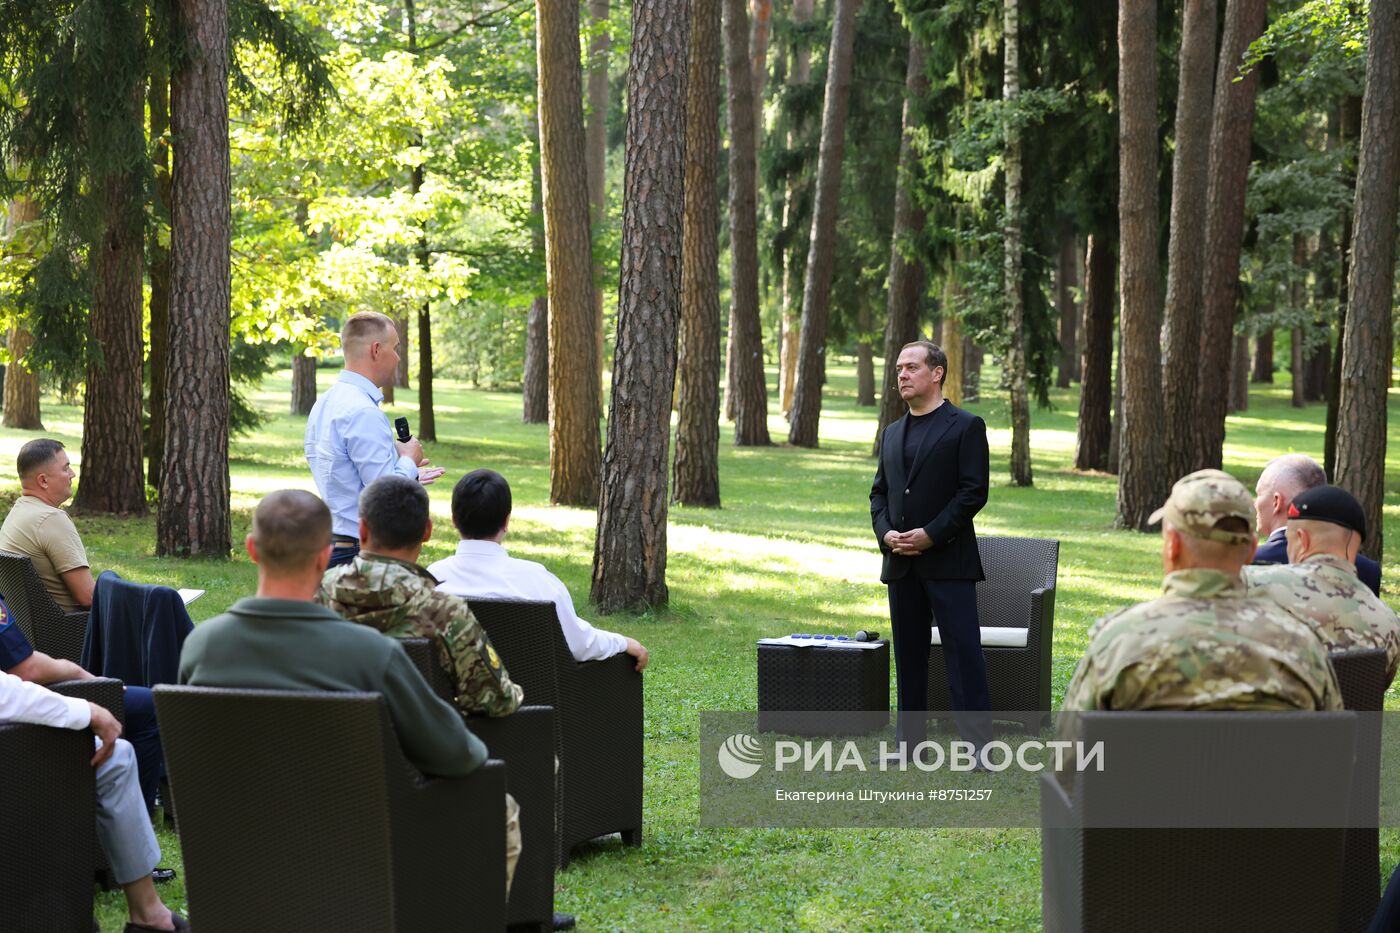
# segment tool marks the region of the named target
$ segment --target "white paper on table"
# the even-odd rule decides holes
[[[840,648],[875,649],[881,647],[883,643],[879,641],[869,642],[860,642],[848,639],[844,641],[833,639],[803,638],[795,638],[790,635],[774,638],[765,638],[757,640],[757,644],[817,648]]]

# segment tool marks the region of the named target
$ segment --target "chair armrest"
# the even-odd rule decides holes
[[[513,888],[512,903],[518,906],[524,901],[552,903],[553,869],[560,859],[561,838],[557,816],[559,800],[555,751],[557,746],[556,712],[552,706],[524,706],[505,717],[471,716],[466,721],[469,729],[487,745],[491,759],[502,759],[507,765],[506,789],[516,800],[521,812],[522,856]]]
[[[1027,620],[1028,636],[1028,646],[1039,642],[1042,637],[1052,630],[1055,599],[1055,586],[1036,588],[1030,592],[1029,615]]]
[[[35,648],[61,660],[67,660],[76,664],[80,663],[90,615],[88,609],[74,612],[64,613],[56,625],[46,625],[40,629],[35,640]]]
[[[114,678],[99,677],[90,679],[62,681],[47,685],[50,690],[65,696],[83,699],[103,707],[124,724],[124,702],[122,681]]]
[[[587,699],[598,703],[606,708],[612,702],[629,703],[640,700],[642,693],[643,675],[635,670],[636,659],[630,655],[623,653],[605,659],[575,663],[562,667],[560,689],[576,695],[582,692]]]

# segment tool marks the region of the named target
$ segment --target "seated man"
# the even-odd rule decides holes
[[[1351,494],[1336,486],[1317,486],[1301,492],[1291,502],[1287,524],[1288,564],[1246,566],[1243,575],[1252,595],[1267,595],[1309,625],[1328,651],[1383,648],[1387,653],[1387,684],[1394,679],[1400,659],[1400,618],[1358,579],[1355,558],[1366,528],[1364,510]]]
[[[127,901],[130,921],[125,927],[126,932],[189,930],[188,924],[164,905],[156,891],[151,871],[162,856],[135,779],[135,763],[131,744],[119,739],[121,725],[105,708],[78,698],[66,697],[8,674],[0,674],[0,723],[24,723],[77,730],[92,728],[98,748],[91,761],[96,768],[97,833],[117,882],[122,886]],[[21,858],[23,854],[15,850],[14,857]]]
[[[24,443],[16,459],[22,492],[0,527],[0,550],[28,556],[45,587],[63,612],[74,612],[89,608],[92,602],[94,583],[85,549],[72,521],[60,506],[71,497],[75,474],[61,442],[40,437]]]
[[[258,505],[244,546],[259,570],[256,596],[239,600],[227,612],[200,623],[183,645],[179,682],[199,686],[285,690],[377,692],[384,697],[393,726],[408,761],[425,774],[446,777],[468,776],[485,762],[488,750],[465,726],[457,711],[434,694],[399,644],[366,627],[348,622],[313,601],[332,554],[331,515],[324,503],[312,493],[286,489],[269,494]],[[507,884],[512,876],[520,848],[518,808],[507,794]]]
[[[360,551],[351,563],[327,569],[315,600],[348,620],[369,626],[391,637],[410,636],[434,638],[440,665],[452,676],[458,709],[465,715],[480,713],[500,717],[518,710],[524,696],[521,687],[512,683],[488,637],[464,600],[436,589],[438,581],[416,562],[423,545],[432,533],[428,494],[419,482],[398,476],[383,476],[369,484],[358,497]]]
[[[1266,597],[1249,594],[1239,575],[1255,550],[1252,503],[1245,487],[1227,473],[1203,469],[1177,481],[1166,504],[1150,518],[1162,522],[1164,595],[1099,619],[1090,630],[1090,644],[1065,694],[1063,710],[1342,710],[1341,693],[1325,650],[1307,626]],[[1061,732],[1073,731],[1072,717],[1062,717]]]
[[[624,652],[636,658],[636,671],[642,671],[648,663],[648,652],[636,639],[596,628],[576,615],[569,591],[559,579],[539,563],[510,557],[501,543],[507,533],[512,507],[511,489],[503,476],[493,471],[481,468],[462,477],[454,487],[452,499],[453,522],[461,537],[455,555],[429,565],[428,572],[441,581],[440,588],[447,593],[465,598],[552,601],[572,656],[579,661],[603,659]]]
[[[1276,458],[1267,464],[1256,485],[1256,498],[1254,504],[1259,534],[1267,536],[1265,542],[1258,547],[1254,557],[1255,564],[1280,564],[1289,562],[1286,531],[1290,504],[1296,496],[1305,490],[1325,485],[1327,480],[1324,470],[1316,461],[1304,455],[1292,454]],[[1357,576],[1376,596],[1380,595],[1381,571],[1379,564],[1359,552],[1355,557]]]
[[[154,808],[157,788],[163,769],[163,759],[153,697],[149,687],[126,686],[123,693],[125,732],[135,753],[141,793],[148,810]],[[95,676],[73,662],[54,658],[34,649],[19,626],[9,619],[4,601],[0,598],[0,670],[24,681],[44,685],[70,680],[91,679]],[[166,881],[175,876],[170,869],[159,869],[156,874],[157,881]]]

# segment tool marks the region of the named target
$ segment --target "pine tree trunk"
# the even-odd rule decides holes
[[[316,371],[316,359],[306,354],[303,348],[297,348],[292,355],[292,382],[290,412],[295,415],[308,416],[314,404],[317,396]]]
[[[528,311],[524,362],[522,379],[523,419],[524,423],[546,423],[548,418],[548,305],[545,280],[543,276],[545,265],[545,248],[538,131],[538,120],[534,120],[532,133],[534,146],[532,192],[532,248],[542,275],[537,284],[537,291]]]
[[[1266,0],[1227,0],[1212,119],[1205,232],[1199,353],[1197,364],[1198,396],[1191,436],[1191,468],[1221,467],[1229,384],[1218,377],[1229,368],[1232,332],[1239,295],[1239,260],[1242,246],[1246,188],[1259,69],[1255,68],[1240,80],[1236,80],[1241,60],[1249,45],[1263,30]]]
[[[780,408],[785,417],[790,415],[797,370],[800,333],[799,295],[798,289],[801,278],[801,258],[796,243],[802,240],[800,236],[784,250],[783,259],[780,364]],[[788,83],[796,88],[811,80],[810,44],[804,39],[794,39],[792,68]],[[792,224],[800,187],[790,179],[785,190],[782,221],[784,230]],[[815,0],[792,0],[791,21],[798,28],[812,20]],[[800,127],[795,126],[789,131],[787,143],[789,149],[795,148],[800,134]]]
[[[433,394],[433,370],[430,304],[426,300],[420,307],[417,315],[419,371],[418,400],[419,404],[418,422],[415,434],[421,442],[436,442],[435,414]],[[419,261],[426,270],[429,259],[425,245],[420,245]]]
[[[16,325],[9,327],[7,344],[11,362],[5,369],[3,392],[3,415],[0,419],[0,427],[29,430],[44,430],[40,415],[40,390],[38,373],[30,371],[19,363],[28,352],[33,342],[32,334]],[[11,244],[19,235],[20,227],[40,219],[40,210],[37,202],[21,198],[10,202],[8,228]],[[15,251],[11,245],[12,252],[28,252],[24,246]]]
[[[1113,390],[1113,410],[1109,438],[1108,460],[1107,471],[1115,475],[1119,474],[1123,429],[1123,370],[1124,360],[1122,342],[1122,331],[1120,322],[1117,338],[1118,347],[1116,357],[1115,376]]]
[[[767,400],[758,293],[757,211],[757,168],[748,21],[745,0],[723,0],[724,52],[728,82],[730,247],[731,255],[731,376],[734,405],[735,441],[736,446],[764,446],[771,443],[767,423]]]
[[[135,171],[112,173],[102,182],[105,228],[99,241],[93,246],[94,284],[90,322],[93,340],[101,355],[87,364],[83,419],[82,474],[74,499],[74,507],[80,510],[126,514],[146,514],[142,411],[143,377],[142,304],[143,246],[139,175]],[[126,117],[141,130],[140,89],[136,89]]]
[[[1349,284],[1351,261],[1353,218],[1352,210],[1344,207],[1341,212],[1341,232],[1339,245],[1341,254],[1341,271],[1338,279],[1339,293],[1337,301],[1338,316],[1336,341],[1329,378],[1328,404],[1324,437],[1324,468],[1328,476],[1335,478],[1337,465],[1336,455],[1343,349],[1345,341],[1347,311],[1350,299]],[[1347,96],[1339,109],[1339,143],[1346,144],[1360,137],[1362,102],[1359,96]],[[1356,163],[1348,158],[1344,164],[1344,174],[1348,190],[1353,191],[1353,207],[1356,188]]]
[[[1306,403],[1305,380],[1305,329],[1300,325],[1292,328],[1291,347],[1291,405],[1296,408],[1304,408]],[[1306,280],[1308,260],[1307,239],[1302,233],[1295,233],[1293,239],[1293,260],[1295,266],[1290,296],[1293,313],[1300,314],[1306,307]]]
[[[148,237],[147,268],[150,285],[149,314],[149,425],[145,451],[147,458],[146,483],[158,488],[163,462],[165,438],[165,421],[169,356],[170,262],[169,250],[158,235]],[[155,198],[153,205],[157,226],[169,228],[171,185],[169,157],[169,64],[162,55],[156,55],[147,95],[150,131],[154,154]],[[173,16],[168,0],[154,5],[153,25],[159,23],[156,34],[166,41]]]
[[[755,132],[756,148],[761,141],[764,128],[763,111],[763,103],[767,74],[767,61],[772,15],[772,0],[752,0],[752,12],[750,42],[750,55],[752,74],[752,87],[755,117]]]
[[[831,285],[834,272],[835,228],[840,192],[846,116],[848,111],[854,36],[854,18],[860,0],[835,0],[814,203],[805,275],[796,385],[794,391],[789,440],[793,446],[816,448],[818,442]]]
[[[1206,221],[1214,85],[1217,0],[1185,0],[1180,51],[1171,198],[1162,377],[1163,403],[1163,444],[1166,454],[1165,476],[1173,481],[1195,469],[1193,425],[1199,414],[1196,409],[1202,304],[1201,282],[1206,260],[1202,234]]]
[[[927,93],[928,81],[925,71],[925,51],[911,32],[909,47],[902,121],[902,132],[896,181],[893,229],[887,297],[887,312],[883,348],[883,376],[880,386],[880,408],[872,454],[879,455],[878,445],[886,427],[904,414],[906,406],[899,394],[894,370],[901,348],[918,337],[918,315],[926,278],[922,263],[912,256],[911,238],[921,232],[926,224],[926,212],[915,203],[910,191],[917,160],[913,147],[917,102]],[[955,311],[946,301],[943,312],[950,317]],[[950,358],[949,372],[961,372],[952,367]],[[949,391],[945,380],[945,397]]]
[[[692,0],[692,18],[688,64],[681,304],[678,362],[678,412],[672,494],[673,501],[690,506],[720,507],[718,467],[720,350],[720,318],[718,271],[718,236],[719,94],[721,62],[721,0]]]
[[[1274,356],[1274,330],[1266,330],[1256,335],[1255,352],[1251,381],[1255,383],[1264,383],[1271,384],[1273,380]]]
[[[1031,486],[1033,481],[1029,442],[1030,419],[1027,383],[1024,315],[1021,198],[1022,169],[1020,133],[1016,124],[1008,119],[1005,129],[1004,169],[1005,173],[1004,268],[1004,292],[1007,309],[1008,343],[1006,361],[1010,382],[1010,416],[1012,431],[1010,470],[1012,482],[1018,486]],[[1019,98],[1019,0],[1003,0],[1004,38],[1003,98],[1009,101]]]
[[[665,575],[667,552],[667,463],[671,393],[675,373],[677,330],[681,314],[683,214],[685,176],[689,0],[632,0],[633,44],[629,66],[623,234],[619,319],[592,580],[592,598],[603,612],[665,604],[668,597]]]
[[[230,172],[228,100],[228,32],[225,0],[177,0],[177,34],[185,37],[188,52],[172,81],[172,130],[175,141],[172,187],[170,368],[167,407],[167,432],[157,527],[157,552],[161,555],[227,557],[230,545],[230,494],[228,458],[230,297]]]
[[[1120,0],[1118,21],[1120,186],[1119,191],[1121,338],[1122,409],[1116,525],[1144,531],[1150,527],[1149,516],[1163,503],[1169,491],[1161,442],[1161,321],[1159,315],[1157,64],[1156,59],[1157,35],[1156,6],[1129,0]]]
[[[963,381],[965,358],[964,352],[965,342],[962,336],[961,322],[956,315],[950,314],[943,321],[942,347],[948,360],[948,369],[949,377],[945,379],[943,391],[945,399],[961,407],[963,400]],[[945,285],[945,296],[955,300],[960,294],[956,277],[949,275]],[[945,307],[951,306],[945,302]]]
[[[1357,178],[1346,337],[1343,343],[1337,441],[1336,484],[1351,491],[1365,508],[1367,529],[1361,548],[1374,559],[1382,558],[1384,481],[1387,432],[1386,400],[1392,362],[1393,336],[1392,308],[1397,210],[1397,189],[1400,185],[1400,3],[1376,0],[1369,6],[1369,38]]]
[[[389,389],[396,387],[401,388],[410,388],[408,359],[410,354],[412,341],[408,317],[392,317],[400,342],[398,349],[400,356],[395,372],[393,385]],[[418,171],[421,177],[421,167]],[[387,399],[392,403],[392,398]]]
[[[1326,402],[1328,377],[1331,366],[1330,327],[1326,321],[1319,320],[1314,322],[1311,329],[1317,344],[1310,354],[1305,355],[1304,399],[1308,402]]]
[[[542,179],[548,285],[550,467],[551,503],[590,506],[597,504],[600,460],[599,405],[600,389],[591,268],[592,259],[579,49],[578,4],[536,0],[537,18]]]
[[[1110,236],[1100,233],[1089,235],[1086,256],[1085,322],[1083,338],[1084,355],[1074,468],[1081,470],[1105,470],[1108,465],[1108,449],[1110,445],[1110,409],[1113,397],[1112,376],[1115,260]]]
[[[1076,238],[1073,227],[1066,224],[1061,227],[1056,272],[1056,305],[1058,320],[1059,356],[1057,370],[1057,388],[1069,388],[1077,375],[1079,354],[1077,344],[1077,328],[1080,312],[1074,300],[1073,291],[1078,286],[1077,273]]]
[[[962,358],[964,362],[961,383],[963,398],[956,404],[980,402],[980,373],[985,360],[985,350],[970,336],[963,336]]]
[[[857,355],[857,391],[856,406],[861,407],[868,407],[876,405],[874,369],[871,338],[870,334],[873,323],[871,312],[868,305],[863,304],[859,312],[858,323],[861,335],[856,347]]]
[[[1228,413],[1234,413],[1246,411],[1248,407],[1249,362],[1248,335],[1242,332],[1235,335],[1233,339],[1230,366],[1229,383]]]
[[[1291,345],[1290,359],[1291,391],[1291,405],[1295,408],[1305,408],[1304,379],[1304,354],[1303,345],[1304,339],[1302,327],[1296,326],[1291,329],[1290,341]]]
[[[590,24],[595,30],[588,47],[587,113],[585,137],[591,221],[595,239],[607,221],[606,154],[609,78],[609,57],[611,37],[605,27],[609,19],[609,0],[588,0]],[[604,322],[605,268],[602,255],[595,255],[592,270],[595,337],[600,393],[605,360],[605,326]],[[604,403],[600,394],[599,405]]]

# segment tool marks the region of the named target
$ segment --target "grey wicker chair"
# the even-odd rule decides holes
[[[22,630],[35,649],[56,658],[79,663],[89,616],[88,611],[65,613],[55,602],[43,585],[29,557],[0,550],[0,594]]]
[[[374,933],[428,930],[499,930],[505,927],[505,766],[494,761],[465,778],[428,778],[417,772],[405,759],[379,694],[245,690],[162,685],[154,689],[172,790],[180,811],[179,827],[191,919],[203,933],[255,930],[271,933],[314,930]]]
[[[575,846],[602,835],[620,832],[626,845],[642,844],[643,778],[643,677],[634,670],[634,659],[626,654],[599,661],[576,662],[570,653],[551,602],[472,600],[468,601],[516,683],[520,684],[532,703],[551,705],[556,709],[555,753],[559,762],[558,791],[561,843],[560,868],[566,865]]]
[[[1343,849],[1356,721],[1353,713],[1187,713],[1155,712],[1080,713],[1084,743],[1105,742],[1106,768],[1078,773],[1070,792],[1051,774],[1041,775],[1043,929],[1052,933],[1224,931],[1335,930],[1342,883]],[[1306,806],[1322,828],[1270,828],[1275,814]],[[1313,752],[1301,761],[1300,747]]]
[[[554,913],[554,867],[558,859],[560,838],[557,830],[554,761],[555,712],[552,707],[528,705],[505,717],[475,715],[465,718],[469,729],[484,741],[492,757],[503,761],[508,768],[508,789],[521,809],[522,849],[508,898],[509,924],[549,930]],[[398,638],[412,662],[439,696],[451,703],[455,699],[452,680],[439,664],[433,640],[426,638]]]
[[[58,682],[46,686],[55,692],[89,701],[103,707],[124,725],[125,709],[123,699],[123,683],[119,679],[99,677],[90,679]],[[95,848],[93,876],[104,890],[115,890],[118,886],[112,872],[104,850],[99,844]]]
[[[1330,657],[1340,685],[1346,709],[1364,713],[1359,718],[1356,756],[1351,794],[1351,817],[1346,833],[1340,933],[1366,930],[1379,904],[1382,879],[1379,856],[1379,801],[1381,738],[1381,713],[1388,684],[1386,674],[1387,655],[1384,648],[1332,653]]]
[[[977,539],[986,579],[976,584],[979,622],[982,627],[1026,628],[1027,634],[1025,647],[984,647],[993,719],[1017,721],[1030,731],[1044,724],[1050,705],[1051,662],[1053,647],[1053,628],[1059,544],[1058,540],[978,535]],[[952,709],[943,646],[930,645],[928,711],[946,711]]]

